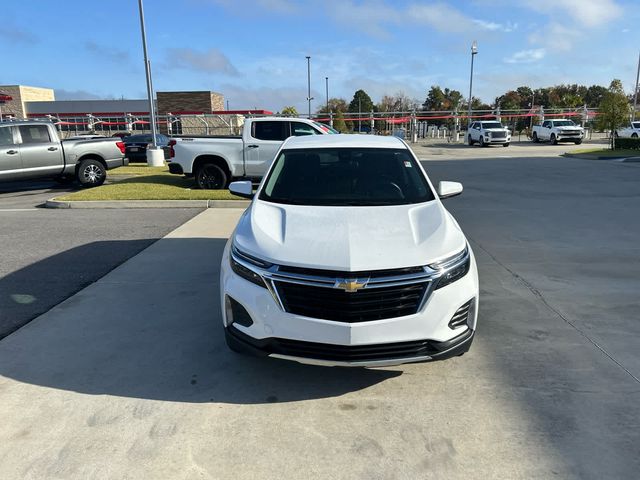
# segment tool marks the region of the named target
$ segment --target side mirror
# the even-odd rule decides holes
[[[229,191],[233,194],[244,198],[251,199],[254,197],[252,182],[250,181],[238,181],[230,183],[229,187]]]
[[[438,183],[437,192],[440,199],[448,198],[451,197],[456,196],[462,193],[463,187],[461,183],[448,181],[442,181]]]

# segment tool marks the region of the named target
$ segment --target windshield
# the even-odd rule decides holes
[[[632,124],[632,128],[636,129],[640,129],[640,122],[633,122]]]
[[[559,121],[554,121],[553,124],[555,127],[570,126],[575,126],[574,122],[570,120],[563,120]]]
[[[283,150],[276,160],[258,199],[276,203],[303,205],[334,206],[359,206],[394,205],[420,203],[434,200],[434,196],[426,179],[412,155],[405,149],[339,148],[320,148],[316,149]]]
[[[503,127],[503,125],[501,123],[497,122],[483,122],[482,125],[484,129],[502,129]]]

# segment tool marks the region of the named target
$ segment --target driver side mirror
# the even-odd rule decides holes
[[[233,194],[244,198],[251,199],[254,197],[252,182],[250,181],[238,181],[230,183],[229,187],[229,191]]]
[[[459,195],[463,192],[463,187],[461,183],[457,182],[446,181],[442,181],[438,183],[437,192],[440,199],[448,198]]]

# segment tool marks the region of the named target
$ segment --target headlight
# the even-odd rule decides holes
[[[470,268],[470,253],[467,245],[463,251],[442,261],[428,265],[429,268],[441,272],[441,274],[436,281],[435,289],[438,289],[448,285],[458,280],[466,275]]]
[[[230,259],[230,265],[234,273],[250,282],[267,289],[267,287],[260,274],[249,267],[253,266],[264,269],[271,267],[271,264],[265,262],[245,253],[240,251],[233,245],[231,250]]]

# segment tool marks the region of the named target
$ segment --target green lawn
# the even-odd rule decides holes
[[[640,156],[640,150],[623,149],[617,150],[612,150],[608,148],[603,149],[601,148],[593,148],[589,149],[584,149],[572,150],[566,154],[570,155],[585,155],[597,157],[613,157],[611,158],[620,157],[620,158],[627,157]]]
[[[108,172],[109,183],[99,187],[86,189],[67,195],[55,198],[56,200],[67,201],[133,200],[244,200],[232,194],[227,190],[203,190],[197,189],[193,178],[187,178],[183,176],[170,174],[167,167],[149,167],[145,165],[132,165],[125,167],[121,167]],[[118,175],[135,175],[129,178],[118,179]]]

